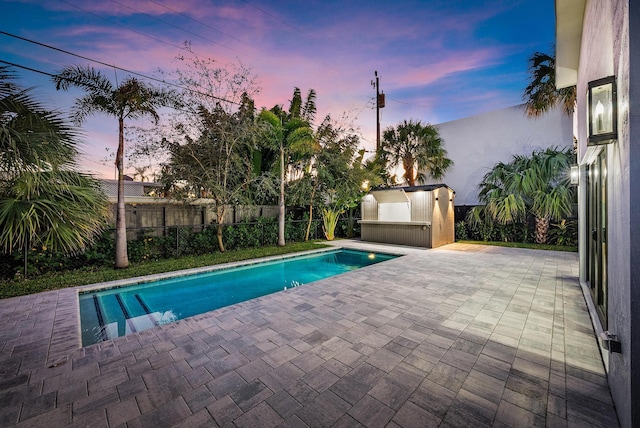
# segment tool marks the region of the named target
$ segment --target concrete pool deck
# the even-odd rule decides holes
[[[344,240],[335,242],[340,246],[406,254],[400,258],[92,346],[80,348],[77,288],[0,300],[0,426],[182,426],[269,427],[364,426],[368,427],[483,426],[618,426],[603,365],[577,276],[578,254],[458,244],[428,250]]]

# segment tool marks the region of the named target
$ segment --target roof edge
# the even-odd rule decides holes
[[[555,0],[556,24],[556,71],[555,82],[558,89],[569,87],[577,84],[584,16],[586,0]]]
[[[440,188],[446,188],[450,190],[455,193],[454,189],[443,183],[438,184],[432,184],[409,186],[387,187],[375,188],[370,191],[394,190],[402,190],[406,192],[427,191],[434,190]]]

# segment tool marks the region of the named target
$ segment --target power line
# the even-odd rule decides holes
[[[246,0],[243,0],[245,3],[259,11],[269,16],[273,19],[289,27],[299,33],[306,36],[308,35],[306,34],[296,27],[288,23],[267,11],[267,10],[261,8],[253,4]]]
[[[246,45],[255,49],[256,48],[252,45],[232,35],[210,25],[204,22],[198,20],[178,11],[155,0],[148,0],[164,8],[165,9],[170,11],[183,17],[206,27],[235,40]]]
[[[369,98],[365,103],[361,110],[355,115],[351,122],[352,123],[359,118],[360,114],[367,108],[372,108],[375,106],[371,105],[371,106],[369,105],[373,102],[373,98]]]
[[[100,19],[113,24],[117,25],[137,34],[138,34],[156,41],[162,43],[175,47],[181,50],[185,50],[184,46],[180,46],[175,44],[158,38],[150,35],[130,28],[120,23],[111,20],[89,11],[79,6],[69,2],[65,0],[59,0],[59,1],[75,8]],[[197,56],[201,56],[194,52],[190,51]]]
[[[97,60],[59,48],[16,35],[0,30],[0,34],[1,34],[43,47],[57,51],[65,54],[73,56],[111,68],[118,70],[150,80],[185,90],[221,101],[228,102],[233,104],[240,105],[240,103],[235,101],[229,100],[209,94],[190,88],[186,87],[170,82],[120,67],[113,64],[108,64],[104,62]],[[4,63],[28,70],[52,76],[53,74],[37,70],[27,67],[5,61],[1,61]]]
[[[407,105],[416,107],[431,108],[431,106],[421,105],[398,100],[391,98],[389,98],[390,101],[394,101],[394,102]]]
[[[57,77],[55,74],[41,70],[36,69],[4,60],[0,59],[0,63],[41,74],[46,75],[52,77]],[[238,105],[240,105],[240,103],[233,101],[220,98],[184,87],[179,87],[185,90],[197,93],[209,97]],[[173,106],[172,109],[185,113],[193,114],[193,111],[183,109]],[[78,83],[75,79],[65,78],[65,80]],[[101,89],[97,86],[92,86],[97,89]],[[81,82],[84,84],[86,82]],[[164,83],[171,84],[166,82]]]
[[[30,71],[52,77],[54,77],[54,74],[47,72],[35,69],[25,66],[24,66],[14,63],[0,59],[0,63],[6,64],[12,66]]]
[[[115,0],[110,0],[111,2],[119,5],[129,9],[140,14],[144,15],[161,23],[175,28],[200,38],[208,42],[216,44],[233,51],[239,53],[238,51],[224,44],[220,43],[191,31],[183,28],[174,24],[148,14],[144,12],[122,3]]]

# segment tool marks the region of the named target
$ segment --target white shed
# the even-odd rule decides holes
[[[454,242],[454,200],[455,192],[445,184],[420,185],[419,186],[387,188],[372,190],[362,200],[361,240],[366,241],[433,248]]]

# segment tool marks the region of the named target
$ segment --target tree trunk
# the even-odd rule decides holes
[[[223,226],[220,222],[217,225],[217,237],[218,247],[220,252],[223,253],[225,252],[225,249],[223,241]]]
[[[307,226],[304,240],[305,242],[309,240],[310,230],[312,224],[313,218],[313,203],[311,203],[309,209],[309,218]]]
[[[310,228],[312,224],[313,218],[313,202],[315,194],[316,188],[316,184],[315,182],[312,188],[312,192],[310,200],[310,202],[309,219],[304,240],[307,241],[309,240]]]
[[[284,165],[285,167],[284,158],[284,149],[285,148],[281,147],[280,152],[280,191],[279,206],[278,229],[278,246],[285,246],[285,176]]]
[[[125,211],[124,190],[123,154],[124,146],[124,122],[122,118],[119,118],[119,139],[118,148],[116,156],[116,162],[118,173],[117,209],[116,214],[115,260],[115,269],[127,268],[129,265],[127,249],[127,237]]]
[[[216,207],[217,237],[218,247],[220,252],[223,253],[225,252],[225,249],[223,241],[223,226],[225,210],[225,206],[222,204],[216,203]]]
[[[347,234],[347,238],[353,238],[354,236],[354,230],[355,220],[353,216],[353,209],[349,207],[348,212],[347,223],[348,227]]]
[[[536,217],[535,222],[536,223],[535,228],[535,239],[536,243],[540,244],[544,244],[547,242],[550,222],[549,218],[547,217],[540,218]]]
[[[408,186],[414,186],[415,184],[414,171],[414,162],[412,158],[411,161],[403,161],[403,166],[405,170],[405,178],[407,182]]]
[[[29,243],[25,238],[24,249],[24,276],[25,280],[27,278],[28,270],[28,257]]]

